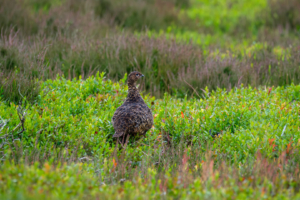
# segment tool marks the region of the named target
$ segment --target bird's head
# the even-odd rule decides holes
[[[136,71],[133,72],[131,72],[128,77],[128,84],[133,84],[138,80],[143,77],[145,76],[141,73]]]

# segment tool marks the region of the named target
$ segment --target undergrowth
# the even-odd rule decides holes
[[[79,79],[67,80],[61,77],[41,83],[41,90],[34,104],[26,104],[26,99],[18,105],[1,101],[0,105],[1,127],[1,143],[0,192],[3,198],[47,198],[51,199],[88,198],[140,198],[151,199],[156,198],[167,199],[175,197],[194,199],[241,198],[258,199],[263,197],[284,198],[296,197],[299,190],[299,120],[299,110],[300,90],[299,85],[280,87],[259,88],[243,87],[234,89],[229,92],[219,89],[215,91],[204,90],[202,98],[182,99],[175,98],[166,93],[163,99],[156,99],[148,95],[143,95],[145,101],[152,110],[154,117],[154,125],[145,138],[130,141],[126,147],[119,147],[112,138],[114,132],[111,121],[114,110],[121,105],[127,93],[126,75],[118,84],[106,79],[103,73],[85,80]]]
[[[122,1],[92,0],[83,1],[77,0],[45,0],[41,1],[31,0],[24,1],[16,0],[3,0],[0,4],[0,26],[1,30],[0,49],[0,96],[6,100],[16,102],[20,101],[20,93],[26,96],[28,100],[33,101],[39,93],[40,81],[54,78],[58,73],[71,80],[80,76],[84,79],[103,70],[111,80],[118,81],[124,74],[134,70],[142,71],[148,78],[142,83],[142,89],[154,96],[162,98],[165,92],[181,98],[187,94],[192,97],[196,90],[199,95],[206,86],[211,90],[218,88],[225,88],[229,90],[242,84],[254,87],[262,86],[281,86],[299,83],[299,17],[297,13],[298,3],[294,0],[287,3],[280,1],[259,1],[255,0],[247,1],[239,0],[235,1],[171,0],[149,0],[145,1],[131,0]]]
[[[148,95],[144,96],[145,101],[152,110],[154,117],[154,126],[149,132],[148,136],[144,141],[147,145],[140,148],[156,145],[159,146],[160,137],[167,137],[170,143],[178,143],[182,140],[191,145],[196,143],[203,145],[212,140],[211,135],[219,134],[223,136],[215,142],[214,147],[217,153],[224,154],[231,158],[236,155],[239,162],[259,149],[265,155],[272,157],[284,150],[288,144],[297,144],[300,136],[293,134],[299,130],[298,103],[300,99],[299,86],[292,85],[285,87],[256,88],[246,87],[229,91],[218,89],[214,91],[204,90],[202,98],[182,99],[174,98],[166,93],[163,99],[156,99]],[[84,81],[75,79],[71,81],[61,77],[54,80],[48,80],[41,85],[41,90],[34,104],[27,104],[25,128],[21,138],[27,149],[38,145],[42,148],[52,146],[71,149],[75,148],[79,140],[81,144],[77,149],[80,156],[98,154],[106,155],[111,146],[110,141],[114,132],[111,121],[114,110],[121,105],[127,94],[127,86],[124,85],[126,77],[118,84],[105,79],[103,74],[91,77]],[[3,120],[9,122],[1,128],[3,136],[2,141],[11,140],[11,135],[18,137],[17,130],[10,132],[19,122],[17,109],[20,105],[2,102],[0,114]],[[276,148],[268,145],[272,138]]]
[[[212,0],[110,0],[1,0],[0,8],[0,199],[227,199],[299,199],[299,130],[300,73],[299,62],[299,0]],[[111,121],[115,109],[123,103],[127,93],[126,74],[134,70],[141,71],[146,77],[139,84],[142,95],[154,116],[154,125],[142,139],[129,138],[128,145],[120,146],[111,138],[114,133]]]

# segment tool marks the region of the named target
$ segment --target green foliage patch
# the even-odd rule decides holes
[[[0,6],[0,199],[247,199],[299,199],[300,183],[299,153],[300,137],[299,105],[300,95],[299,38],[300,0],[117,0],[1,0]],[[154,114],[154,125],[143,139],[130,138],[128,145],[121,148],[112,137],[114,130],[110,121],[114,112],[123,102],[127,95],[126,76],[120,81],[114,82],[133,70],[141,71],[145,76],[138,87],[148,95],[141,94]]]
[[[257,18],[259,13],[266,10],[267,4],[267,0],[229,0],[225,1],[219,0],[215,0],[211,1],[207,0],[194,0],[190,3],[193,5],[187,11],[188,16],[192,19],[196,21],[199,27],[204,27],[210,31],[216,33],[220,32],[227,33],[232,33],[237,30],[241,30],[245,28],[249,31],[257,31],[261,22]]]
[[[125,149],[115,146],[112,136],[114,132],[111,122],[111,118],[116,108],[122,104],[127,94],[126,76],[117,84],[105,78],[104,73],[84,80],[80,79],[67,80],[59,76],[54,80],[49,80],[41,84],[41,90],[35,103],[25,105],[26,99],[21,106],[5,102],[0,102],[0,136],[1,144],[0,187],[0,197],[7,199],[21,198],[26,199],[75,199],[120,198],[133,199],[173,198],[200,199],[241,198],[258,199],[271,196],[278,199],[296,197],[299,189],[299,146],[300,137],[298,133],[300,128],[299,115],[300,85],[294,85],[283,87],[256,88],[246,87],[236,88],[229,91],[218,89],[214,91],[204,90],[202,98],[180,99],[175,98],[166,93],[163,99],[156,99],[148,95],[143,95],[145,101],[152,110],[154,117],[154,126],[142,140],[131,140]],[[25,113],[24,132],[18,114]]]
[[[255,180],[252,176],[248,178],[236,176],[229,171],[211,171],[203,170],[203,173],[212,173],[213,178],[206,179],[192,176],[191,169],[187,170],[184,167],[175,174],[168,172],[161,174],[156,170],[152,168],[145,169],[143,174],[136,174],[133,181],[126,181],[122,183],[111,184],[107,184],[99,177],[94,174],[95,168],[90,164],[83,164],[81,163],[69,165],[64,164],[57,166],[47,163],[40,167],[36,164],[29,166],[22,164],[18,166],[8,162],[0,167],[0,197],[4,199],[57,199],[61,200],[68,199],[80,199],[84,198],[91,199],[172,199],[176,198],[189,199],[229,199],[233,198],[242,199],[260,199],[264,198],[281,199],[299,199],[299,194],[292,188],[298,188],[293,186],[300,183],[295,181],[292,186],[288,186],[289,182],[284,174],[275,176],[276,180],[274,186],[272,180],[267,178],[260,180],[257,176],[260,172],[254,172],[255,176]],[[202,163],[202,168],[205,168],[206,164]],[[227,176],[222,176],[224,172]]]
[[[288,144],[297,146],[300,135],[296,134],[299,130],[299,112],[300,86],[292,85],[287,87],[253,88],[246,88],[234,89],[229,92],[220,89],[211,92],[206,88],[204,98],[198,99],[176,99],[165,93],[164,99],[156,99],[147,95],[143,97],[154,114],[154,126],[148,133],[144,142],[149,145],[142,145],[140,150],[150,148],[154,145],[161,145],[159,141],[167,137],[170,143],[178,144],[182,141],[187,144],[196,144],[204,145],[209,143],[214,135],[219,135],[213,146],[217,154],[225,154],[230,159],[237,155],[237,161],[242,161],[249,156],[253,156],[258,150],[268,157],[276,156],[286,149]],[[39,148],[52,147],[72,149],[77,148],[79,155],[103,155],[111,152],[111,137],[114,132],[111,123],[111,118],[116,108],[121,105],[127,94],[127,86],[124,85],[126,77],[118,83],[114,83],[109,80],[105,80],[103,74],[91,77],[84,81],[80,79],[70,81],[60,77],[55,80],[49,80],[42,84],[41,91],[35,104],[27,107],[25,130],[21,139],[28,149],[38,146]],[[0,114],[4,120],[9,120],[8,125],[2,129],[1,134],[5,135],[20,122],[16,111],[18,106],[12,103],[8,105],[2,101]],[[270,140],[274,140],[275,147],[269,144]]]

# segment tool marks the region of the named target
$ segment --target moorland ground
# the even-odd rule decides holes
[[[1,0],[0,5],[0,25],[1,29],[0,52],[0,197],[4,199],[100,199],[104,198],[127,199],[289,199],[299,199],[300,178],[299,167],[300,123],[299,119],[300,81],[300,26],[299,1],[267,0],[213,0],[145,0],[86,0]],[[134,70],[142,71],[146,78],[140,81],[139,88],[145,101],[154,114],[154,126],[142,140],[131,139],[126,147],[120,147],[112,137],[114,130],[110,121],[115,110],[127,96],[126,74]]]

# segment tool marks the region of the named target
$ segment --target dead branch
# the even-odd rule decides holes
[[[15,135],[20,136],[25,130],[25,125],[24,127],[25,122],[26,110],[25,108],[24,110],[20,104],[17,109],[17,112],[20,122],[13,130],[6,134],[1,137],[0,138],[0,139],[4,139],[9,137],[10,135],[12,138],[13,141],[14,139],[14,135],[13,133],[21,127],[23,128]],[[7,123],[8,121],[2,126],[0,131],[2,130]]]
[[[199,94],[194,87],[192,87],[188,82],[187,83],[185,79],[184,81],[188,86],[192,88],[199,98],[201,98]]]

